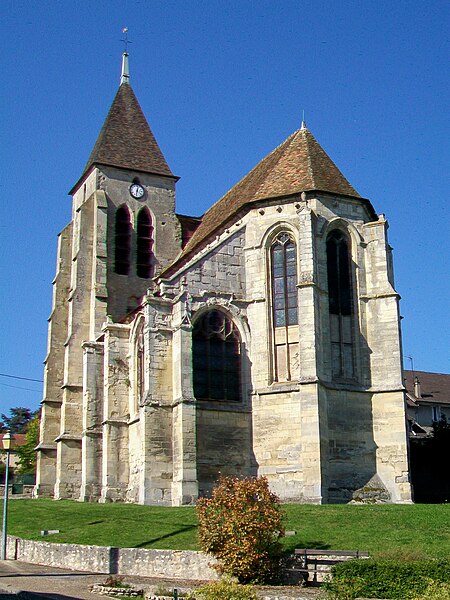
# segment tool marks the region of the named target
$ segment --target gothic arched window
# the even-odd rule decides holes
[[[123,275],[128,275],[130,266],[131,229],[130,216],[129,212],[126,206],[122,206],[117,209],[115,217],[115,265],[114,269],[116,273]]]
[[[298,327],[292,327],[298,324],[297,258],[296,245],[292,236],[286,232],[281,232],[275,237],[270,247],[271,299],[273,330],[272,334],[273,340],[273,380],[278,381],[290,381],[295,374],[298,366],[298,342],[299,338]]]
[[[297,306],[298,302],[297,289],[297,270],[296,247],[294,242],[289,234],[283,232],[276,237],[271,247],[272,281],[272,300],[274,320],[275,327],[294,325],[298,323],[298,310]]]
[[[341,230],[334,230],[328,235],[326,245],[329,306],[332,371],[333,377],[342,378],[354,378],[354,337],[353,314],[353,297],[350,250],[350,244],[346,235]]]
[[[223,312],[216,310],[210,310],[196,321],[193,331],[193,377],[194,397],[199,400],[241,401],[241,346],[239,333],[233,322]]]
[[[152,225],[150,213],[147,208],[143,208],[138,212],[137,223],[137,255],[136,272],[139,277],[146,278],[151,277],[152,267]]]

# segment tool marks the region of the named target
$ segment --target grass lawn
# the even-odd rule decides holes
[[[450,505],[419,505],[369,505],[365,506],[343,505],[285,505],[287,530],[295,530],[297,535],[283,539],[287,551],[303,547],[337,549],[368,550],[372,556],[407,557],[450,557]],[[66,501],[11,499],[8,505],[8,533],[24,538],[67,543],[166,549],[198,549],[197,540],[195,507],[168,508],[123,504],[95,504]],[[62,533],[42,538],[39,532],[45,529],[59,529]]]

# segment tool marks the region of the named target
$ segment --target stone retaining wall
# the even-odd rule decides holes
[[[75,570],[112,574],[181,579],[215,580],[219,578],[217,572],[210,566],[216,562],[214,558],[203,553],[194,551],[149,550],[134,548],[121,548],[52,543],[41,541],[27,540],[8,535],[7,552],[7,558],[37,564],[58,567],[62,566]]]

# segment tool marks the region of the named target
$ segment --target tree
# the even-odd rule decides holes
[[[38,411],[33,412],[29,409],[24,407],[15,407],[10,409],[10,417],[2,413],[1,415],[3,422],[3,430],[7,429],[13,434],[21,433],[25,433],[27,428],[28,423],[32,420],[34,416]]]
[[[439,421],[433,421],[432,425],[433,429],[433,433],[432,442],[435,447],[439,450],[450,450],[450,424],[447,419],[445,415],[442,415]]]
[[[36,462],[37,458],[35,449],[39,442],[40,418],[39,412],[37,411],[32,419],[27,425],[26,438],[25,444],[17,447],[16,451],[18,458],[19,465],[18,472],[20,474],[34,474],[36,471]]]
[[[277,571],[282,548],[279,540],[284,534],[284,514],[281,509],[279,498],[270,491],[267,479],[263,477],[242,479],[229,477],[221,477],[213,490],[211,499],[203,498],[197,502],[197,513],[199,524],[199,537],[201,548],[205,551],[212,554],[221,561],[220,569],[227,574],[237,577],[240,582],[245,583],[252,581],[264,582],[273,579]]]

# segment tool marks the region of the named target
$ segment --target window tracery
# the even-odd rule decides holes
[[[283,231],[278,234],[272,242],[270,248],[270,284],[272,319],[273,329],[272,333],[273,343],[273,381],[290,381],[298,369],[299,363],[299,350],[298,343],[299,339],[298,324],[297,258],[297,249],[295,241],[290,233]]]
[[[353,378],[355,374],[354,361],[354,330],[353,319],[354,309],[349,238],[341,231],[337,229],[328,234],[326,245],[327,259],[328,293],[329,303],[332,375],[335,378]]]
[[[289,233],[283,232],[277,236],[273,243],[271,248],[272,260],[272,290],[274,323],[275,327],[294,325],[298,323],[297,274],[296,246]]]
[[[193,331],[193,377],[194,395],[198,400],[241,401],[241,343],[239,333],[234,323],[223,312],[214,309],[208,311],[196,321]]]

